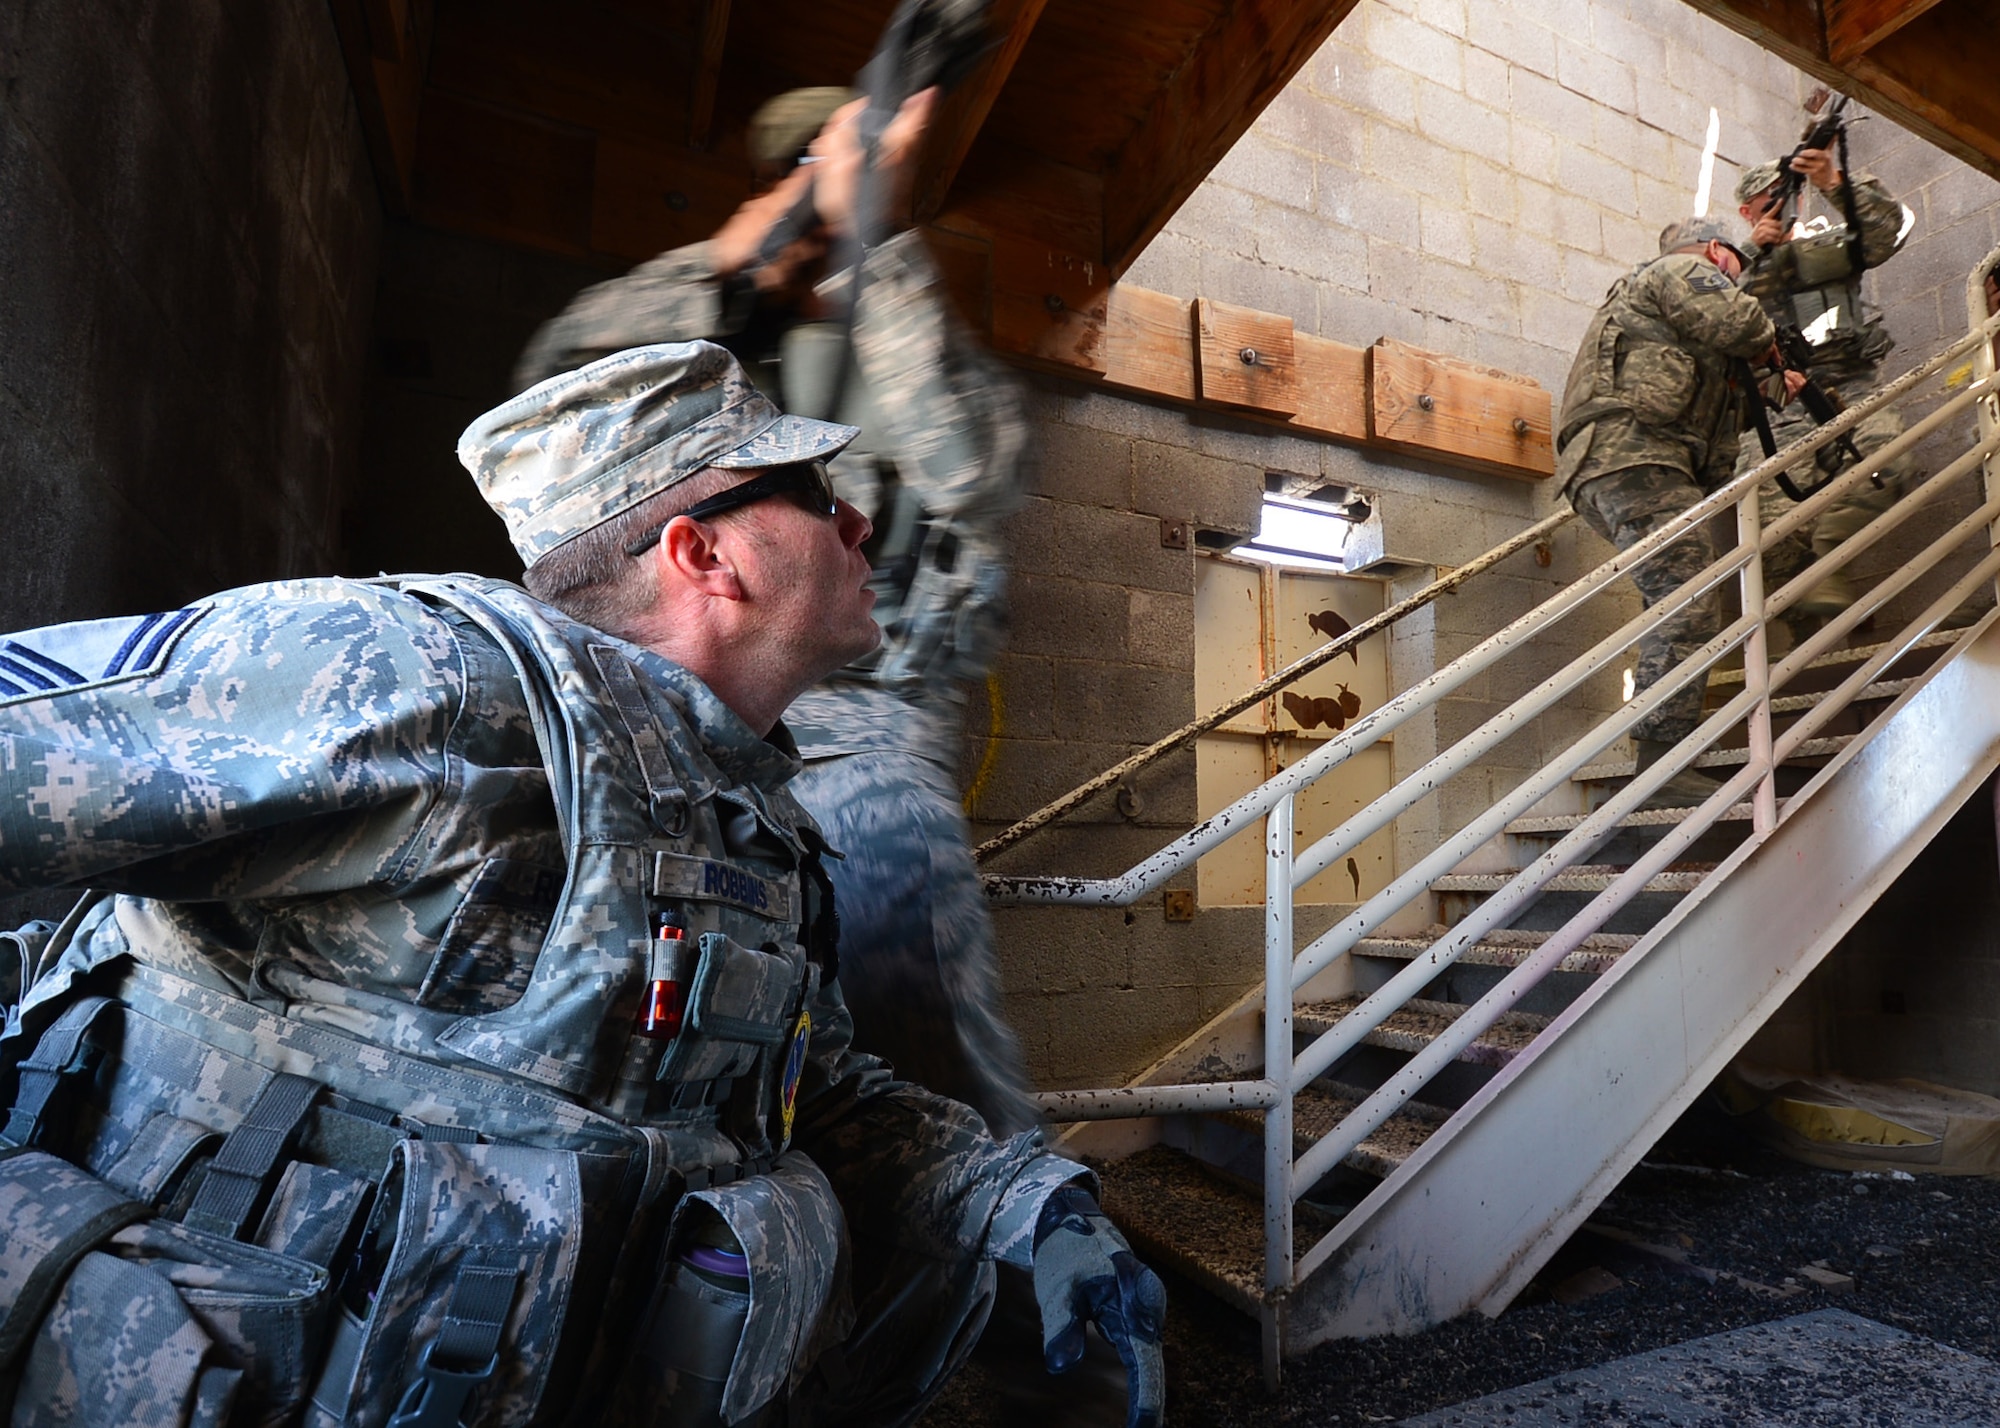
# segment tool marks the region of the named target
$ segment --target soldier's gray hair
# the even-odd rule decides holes
[[[703,500],[757,473],[708,467],[548,551],[524,572],[523,583],[531,594],[574,619],[621,638],[629,638],[656,602],[658,593],[655,562],[627,555],[631,544]]]

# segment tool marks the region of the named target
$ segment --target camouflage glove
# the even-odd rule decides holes
[[[1127,1428],[1159,1428],[1164,1415],[1164,1368],[1161,1342],[1166,1306],[1165,1290],[1159,1278],[1136,1257],[1089,1192],[1072,1183],[1059,1188],[1044,1202],[1034,1234],[1033,1279],[1043,1323],[1045,1364],[1052,1375],[1071,1368],[1085,1352],[1085,1320],[1093,1321],[1127,1368],[1129,1387]]]

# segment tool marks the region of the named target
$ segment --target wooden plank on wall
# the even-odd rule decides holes
[[[1196,400],[1195,356],[1191,330],[1190,301],[1122,284],[1111,288],[1107,325],[1104,378],[1110,384],[1189,403]]]
[[[384,208],[398,217],[412,212],[413,177],[419,146],[419,132],[435,19],[433,0],[332,0],[331,12]]]
[[[1287,416],[1298,410],[1298,379],[1292,319],[1198,297],[1192,307],[1197,397],[1202,401]]]
[[[1465,363],[1385,338],[1371,348],[1368,379],[1370,440],[1390,447],[1533,479],[1553,474],[1554,464],[1550,435],[1552,411],[1549,394],[1537,384],[1501,371]]]
[[[1462,362],[1402,344],[1384,343],[1370,350],[1295,331],[1288,317],[1201,299],[1189,300],[1122,284],[1106,287],[1102,267],[1009,234],[969,234],[932,225],[925,231],[955,302],[974,327],[989,327],[994,348],[1009,360],[1185,406],[1213,408],[1294,434],[1403,451],[1483,473],[1537,480],[1552,473],[1550,395],[1532,379]],[[1430,393],[1434,411],[1376,423],[1371,402],[1371,359],[1385,347],[1390,351],[1382,371],[1404,385],[1383,396],[1420,412],[1415,396]],[[1255,362],[1242,361],[1245,348],[1256,352]]]

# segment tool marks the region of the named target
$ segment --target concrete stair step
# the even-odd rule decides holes
[[[1543,885],[1543,892],[1572,892],[1595,893],[1605,890],[1628,870],[1623,866],[1578,864],[1557,874]],[[1505,887],[1519,872],[1515,871],[1475,874],[1450,874],[1432,881],[1431,890],[1440,893],[1494,893]],[[1716,865],[1712,863],[1685,863],[1676,865],[1646,881],[1643,891],[1651,893],[1685,893],[1693,890]]]
[[[1099,1169],[1103,1188],[1102,1205],[1145,1259],[1170,1268],[1230,1304],[1255,1316],[1263,1303],[1264,1231],[1261,1200],[1250,1189],[1208,1171],[1199,1161],[1179,1151],[1157,1145]],[[1294,1225],[1294,1252],[1301,1257],[1328,1226],[1317,1217],[1300,1212]]]
[[[1624,758],[1583,767],[1572,775],[1573,782],[1590,782],[1630,777],[1637,772],[1636,759]],[[1789,763],[1829,756],[1837,752],[1853,739],[1850,734],[1803,741],[1784,762]],[[1749,756],[1746,747],[1712,749],[1694,759],[1694,767],[1704,769],[1742,766],[1748,762]]]
[[[1800,674],[1841,666],[1860,664],[1884,648],[1882,643],[1833,650],[1808,663]],[[1965,633],[1962,629],[1937,631],[1913,643],[1903,656],[1947,649]],[[1745,678],[1744,671],[1739,667],[1711,670],[1707,686],[1712,689],[1722,686],[1742,686]]]
[[[1892,700],[1919,682],[1915,676],[1901,679],[1874,682],[1866,686],[1855,696],[1856,700]],[[1816,691],[1802,694],[1781,696],[1772,700],[1772,713],[1781,715],[1803,712],[1821,704],[1831,691]]]
[[[1363,1044],[1410,1054],[1424,1049],[1470,1007],[1459,1004],[1413,999],[1394,1012],[1364,1038]],[[1504,1067],[1544,1029],[1552,1018],[1529,1013],[1509,1012],[1458,1053],[1458,1061],[1495,1068]],[[1293,1011],[1294,1033],[1316,1036],[1332,1029],[1363,1000],[1359,995],[1333,1000],[1298,1004]]]
[[[1574,814],[1541,816],[1518,819],[1506,825],[1504,832],[1512,836],[1532,836],[1564,834],[1580,826],[1591,814]],[[1616,828],[1669,827],[1685,822],[1694,809],[1646,809],[1630,814],[1616,824]],[[1748,822],[1752,819],[1753,805],[1746,801],[1733,806],[1720,815],[1716,822]],[[1781,809],[1785,800],[1780,800],[1779,805]]]
[[[1456,965],[1488,966],[1511,969],[1520,965],[1553,934],[1544,930],[1500,929],[1489,933],[1463,952]],[[1610,969],[1622,955],[1639,941],[1638,934],[1597,933],[1589,937],[1557,965],[1556,972],[1600,975]],[[1356,955],[1408,961],[1421,956],[1452,929],[1439,923],[1418,936],[1362,939],[1353,950]]]
[[[1365,1138],[1342,1162],[1345,1166],[1382,1179],[1394,1172],[1451,1114],[1450,1110],[1413,1101]],[[1323,1081],[1300,1091],[1294,1099],[1294,1154],[1300,1154],[1328,1134],[1369,1096],[1367,1089]],[[1260,1112],[1232,1111],[1220,1117],[1252,1135],[1261,1136],[1264,1122]]]

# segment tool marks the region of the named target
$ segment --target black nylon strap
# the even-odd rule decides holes
[[[90,995],[70,1005],[43,1034],[29,1057],[18,1065],[16,1095],[4,1129],[0,1129],[0,1144],[18,1147],[40,1146],[48,1112],[64,1082],[91,1071],[101,1051],[89,1043],[85,1035],[98,1017],[115,1004],[110,998]]]
[[[315,1081],[287,1073],[279,1073],[265,1086],[240,1124],[226,1136],[182,1221],[188,1227],[232,1239],[240,1237],[322,1087]]]
[[[481,1266],[462,1262],[440,1330],[419,1358],[419,1375],[406,1390],[389,1422],[389,1428],[452,1428],[460,1422],[466,1400],[474,1389],[497,1371],[499,1344],[520,1278],[518,1269]]]
[[[124,1201],[107,1207],[82,1223],[49,1250],[29,1273],[0,1324],[0,1380],[12,1372],[72,1269],[80,1259],[125,1226],[152,1215],[151,1207],[139,1201]]]

